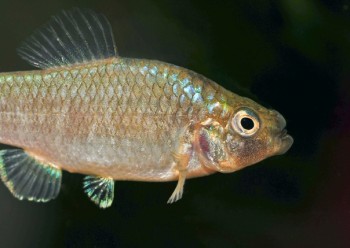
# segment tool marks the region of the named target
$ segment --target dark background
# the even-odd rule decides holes
[[[165,203],[175,187],[175,183],[116,182],[115,200],[112,207],[106,210],[99,210],[84,194],[81,185],[82,176],[64,173],[62,191],[56,200],[43,204],[15,200],[2,183],[0,187],[0,247],[250,247],[350,247],[350,70],[350,0],[323,1],[319,0],[281,0],[181,1],[159,0],[146,1],[136,0],[88,0],[40,1],[0,0],[0,72],[33,69],[16,55],[16,48],[32,31],[46,22],[50,16],[64,9],[75,7],[89,8],[105,14],[111,21],[120,55],[129,57],[150,58],[166,61],[194,70],[212,79],[230,90],[239,92],[281,112],[287,120],[289,131],[296,140],[292,148],[286,155],[271,158],[233,174],[220,174],[187,181],[184,198],[172,206]]]

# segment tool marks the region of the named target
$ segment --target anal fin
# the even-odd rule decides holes
[[[84,178],[83,187],[85,192],[91,200],[101,208],[107,208],[111,206],[113,202],[114,196],[114,181],[112,178],[108,178],[92,176],[87,176]]]
[[[20,200],[25,199],[38,202],[46,202],[55,198],[56,198],[60,190],[62,174],[61,170],[49,164],[40,162],[26,153],[23,149],[8,149],[0,151],[0,176],[3,182],[14,196]]]

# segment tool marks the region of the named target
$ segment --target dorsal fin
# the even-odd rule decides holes
[[[104,15],[88,10],[81,10],[76,8],[68,11],[63,11],[59,14],[52,17],[48,23],[36,31],[26,40],[23,43],[18,50],[18,54],[25,60],[31,64],[42,69],[64,66],[113,57],[117,57],[117,50],[115,44],[114,38],[110,24]]]

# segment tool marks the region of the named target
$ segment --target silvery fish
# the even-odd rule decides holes
[[[89,10],[75,9],[61,12],[26,40],[18,50],[20,57],[42,70],[0,73],[0,142],[16,147],[0,151],[0,177],[14,197],[39,202],[45,202],[57,197],[61,186],[62,171],[85,174],[83,188],[89,198],[101,208],[110,207],[114,199],[114,180],[151,181],[161,182],[177,180],[177,185],[167,203],[173,203],[182,197],[185,179],[209,175],[217,172],[230,173],[256,163],[268,157],[285,153],[294,142],[285,129],[286,121],[277,111],[268,109],[247,98],[236,95],[201,75],[184,68],[156,60],[125,58],[118,55],[110,24],[104,16]]]

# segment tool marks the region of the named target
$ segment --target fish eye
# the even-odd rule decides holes
[[[250,130],[254,128],[254,121],[248,117],[245,117],[241,119],[241,123],[240,123],[243,128],[247,130]]]
[[[247,137],[254,135],[259,129],[260,125],[260,122],[256,114],[251,110],[247,108],[245,108],[238,111],[237,112],[234,116],[232,120],[232,126],[235,131],[242,136]]]

